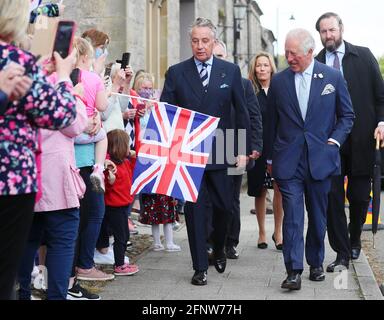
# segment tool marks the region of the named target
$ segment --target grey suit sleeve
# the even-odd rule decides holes
[[[250,130],[251,148],[253,152],[255,150],[262,154],[263,146],[263,136],[262,117],[260,107],[258,100],[251,83],[248,79],[244,81],[245,87],[245,93],[247,104],[247,106],[250,118]]]

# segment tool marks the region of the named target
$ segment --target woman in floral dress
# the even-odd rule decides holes
[[[0,5],[0,72],[7,72],[8,68],[15,67],[22,72],[12,77],[26,80],[21,83],[22,88],[11,93],[3,95],[3,109],[0,115],[0,259],[0,300],[10,299],[20,259],[30,228],[34,207],[36,194],[38,190],[36,161],[35,154],[38,148],[37,129],[44,128],[55,130],[69,126],[76,117],[76,101],[71,92],[72,86],[69,78],[76,56],[72,54],[64,60],[55,52],[56,69],[58,76],[58,81],[55,87],[48,83],[33,55],[12,45],[11,42],[22,40],[28,25],[30,0],[1,0]]]

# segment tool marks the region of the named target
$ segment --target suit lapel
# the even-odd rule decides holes
[[[316,60],[315,63],[313,70],[312,78],[308,104],[307,117],[310,116],[310,112],[312,108],[313,103],[316,98],[320,97],[320,92],[323,85],[324,80],[324,76],[323,78],[319,78],[318,75],[315,79],[314,75],[317,74],[317,75],[321,73],[320,66],[319,64]]]
[[[204,100],[207,99],[211,98],[216,99],[217,95],[211,93],[213,92],[219,88],[221,84],[221,82],[225,77],[226,76],[225,69],[222,65],[220,60],[214,57],[212,66],[211,71],[207,92],[209,92],[212,94],[205,94],[203,102],[207,102]],[[206,105],[210,105],[208,102]]]
[[[225,70],[221,64],[220,65],[220,60],[214,57],[213,63],[211,71],[210,79],[209,83],[208,90],[214,90],[214,89],[219,87],[222,76],[225,77]]]
[[[325,52],[325,49],[322,49],[316,57],[316,60],[324,64],[326,63],[325,54],[326,50]]]
[[[195,94],[201,99],[204,94],[204,91],[202,83],[194,60],[193,57],[187,63],[183,73],[186,80],[188,82],[192,89]]]

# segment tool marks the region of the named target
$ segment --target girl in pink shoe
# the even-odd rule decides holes
[[[133,170],[135,162],[131,155],[129,137],[125,130],[115,129],[107,133],[108,145],[108,154],[110,159],[116,166],[117,170],[115,175],[105,174],[106,187],[105,194],[105,214],[103,222],[101,234],[103,234],[103,230],[107,226],[111,229],[114,240],[113,248],[115,261],[114,270],[114,274],[118,276],[133,275],[139,271],[138,267],[133,264],[129,264],[124,262],[126,248],[129,237],[129,233],[127,219],[128,219],[129,205],[134,201],[133,197],[130,193],[132,182]]]

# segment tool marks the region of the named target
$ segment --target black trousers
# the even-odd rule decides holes
[[[212,221],[212,226],[213,230],[211,234],[211,239],[213,243],[213,249],[217,258],[224,256],[224,246],[226,237],[228,222],[228,217],[231,215],[233,194],[233,181],[232,176],[227,176],[227,170],[213,170],[204,172],[198,198],[196,203],[187,202],[185,206],[185,214],[189,244],[191,253],[194,270],[202,271],[208,269],[207,242],[207,216],[210,210],[206,208],[208,203],[211,203]]]
[[[327,215],[327,229],[329,241],[332,248],[337,254],[337,258],[350,259],[351,247],[356,248],[361,248],[361,241],[360,239],[370,200],[371,182],[371,177],[367,175],[365,176],[353,176],[350,172],[348,164],[349,162],[348,156],[341,155],[341,166],[342,174],[332,178],[331,190],[329,194],[329,201]],[[348,226],[345,210],[345,195],[349,202],[350,222]],[[346,194],[344,190],[344,178],[346,175],[348,179],[348,184]]]
[[[115,262],[115,266],[120,266],[124,265],[125,253],[127,246],[127,242],[129,238],[128,215],[129,210],[129,206],[115,207],[105,206],[105,214],[101,228],[99,237],[96,246],[98,248],[105,248],[109,247],[109,230],[114,237],[114,242],[113,246]]]
[[[234,246],[235,247],[238,245],[241,226],[240,211],[240,195],[242,180],[243,175],[233,175],[233,194],[232,213],[229,218],[228,225],[228,229],[226,243],[226,247]]]
[[[29,233],[33,217],[35,198],[35,193],[31,194],[28,194],[12,196],[0,196],[0,300],[7,300],[11,299],[14,293],[14,285],[19,265]]]

